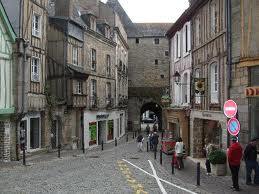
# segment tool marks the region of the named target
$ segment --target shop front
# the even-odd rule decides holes
[[[193,110],[191,111],[190,120],[190,155],[195,158],[200,158],[204,157],[204,154],[203,149],[205,145],[205,140],[206,140],[210,143],[214,144],[220,148],[227,149],[227,139],[228,137],[226,128],[227,119],[223,113],[219,111],[205,111]]]
[[[171,109],[167,109],[166,115],[167,119],[167,129],[166,129],[168,132],[169,130],[172,135],[172,139],[176,142],[179,137],[181,137],[183,140],[184,146],[185,144],[186,153],[189,153],[189,110],[186,110],[182,108],[169,108]]]
[[[84,124],[85,122],[84,129],[84,136],[85,148],[86,148],[92,147],[100,145],[103,141],[103,143],[108,143],[114,141],[116,137],[117,139],[121,137],[125,134],[125,130],[124,117],[126,115],[119,111],[109,111],[101,112],[85,111],[84,114]]]

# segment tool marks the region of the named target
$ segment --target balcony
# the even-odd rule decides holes
[[[106,99],[106,107],[107,109],[111,109],[114,108],[114,99],[109,97],[107,98]]]
[[[98,97],[94,96],[91,96],[90,99],[90,103],[89,107],[91,110],[95,110],[98,109],[99,102]]]
[[[75,94],[73,94],[72,97],[71,106],[75,107],[76,108],[82,108],[87,106],[87,95]]]

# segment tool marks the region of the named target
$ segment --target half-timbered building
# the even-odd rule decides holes
[[[216,144],[225,148],[227,147],[227,136],[226,125],[227,119],[223,112],[223,106],[226,99],[227,99],[226,76],[227,51],[226,42],[226,4],[224,0],[195,0],[191,2],[191,9],[194,11],[191,19],[192,25],[192,55],[193,67],[192,71],[193,78],[192,103],[193,108],[190,117],[190,154],[194,157],[203,157],[203,152],[202,151],[204,144],[204,140],[207,138],[209,142]]]

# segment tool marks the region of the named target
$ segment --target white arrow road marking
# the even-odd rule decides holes
[[[151,161],[149,159],[148,161],[149,163],[153,172],[154,178],[155,178],[160,189],[162,193],[163,194],[167,194],[167,193],[162,184],[158,176],[157,175],[156,170],[155,170],[153,165]]]
[[[187,192],[191,194],[198,194],[192,191],[179,186],[165,180],[158,177],[159,179],[159,180],[172,186]],[[124,159],[121,159],[131,165],[139,170],[152,177],[157,178],[152,174],[151,174],[144,170],[132,163]]]

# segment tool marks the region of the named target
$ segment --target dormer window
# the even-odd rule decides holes
[[[90,29],[94,31],[96,31],[96,20],[94,16],[93,16],[91,17],[90,18]]]
[[[110,30],[110,29],[107,25],[105,28],[105,37],[109,39],[111,37]]]

